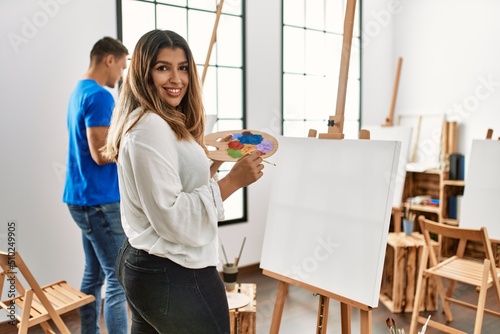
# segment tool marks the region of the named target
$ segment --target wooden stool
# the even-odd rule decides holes
[[[245,306],[241,308],[233,309],[230,310],[230,334],[256,334],[256,284],[248,283],[241,283],[236,285],[235,290],[231,291],[244,294],[250,297],[250,303]]]
[[[415,294],[418,270],[423,247],[426,244],[421,233],[415,232],[410,237],[402,233],[389,233],[388,238],[384,266],[380,296],[380,300],[392,313],[412,312]],[[437,288],[434,279],[431,279],[426,282],[426,295],[420,306],[420,311],[434,311],[438,309],[437,300]],[[435,241],[435,248],[439,244]]]

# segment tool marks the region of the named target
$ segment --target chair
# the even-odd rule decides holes
[[[466,333],[449,326],[453,319],[450,304],[452,303],[476,310],[474,329],[474,334],[480,334],[483,320],[484,312],[499,317],[500,313],[485,307],[487,291],[490,287],[494,288],[495,297],[500,307],[500,293],[499,272],[496,266],[491,244],[486,228],[476,229],[462,228],[433,222],[420,215],[419,222],[426,244],[423,250],[419,271],[410,330],[410,334],[416,334],[417,323],[425,323],[428,319],[419,315],[419,303],[424,294],[423,283],[425,278],[434,276],[446,319],[446,325],[431,319],[428,323],[428,327],[432,327],[447,333]],[[455,255],[440,261],[439,256],[431,245],[431,234],[437,235],[440,241],[443,237],[458,240],[458,247]],[[476,305],[456,298],[453,294],[456,281],[467,285],[474,286],[479,293]],[[469,258],[463,258],[468,240],[483,246],[484,260],[480,260]],[[445,288],[444,279],[450,283]]]
[[[0,301],[0,307],[6,311],[10,319],[9,323],[15,324],[17,321],[18,333],[27,333],[29,328],[39,324],[46,333],[56,333],[51,327],[48,320],[52,320],[59,331],[64,334],[70,334],[69,330],[62,320],[60,316],[70,311],[74,310],[95,300],[94,296],[85,294],[76,289],[64,281],[60,281],[41,287],[32,274],[18,252],[9,252],[11,253],[0,252],[0,265],[2,269],[0,273],[0,296],[2,296],[3,287],[5,286],[8,299]],[[20,280],[22,277],[29,287],[25,289]]]

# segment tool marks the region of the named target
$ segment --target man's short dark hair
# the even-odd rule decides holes
[[[103,60],[105,56],[110,54],[118,58],[129,54],[127,49],[122,43],[122,42],[114,38],[108,37],[104,37],[95,43],[91,51],[90,55],[91,61],[94,61],[95,63],[99,63]]]

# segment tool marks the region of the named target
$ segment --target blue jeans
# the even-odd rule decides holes
[[[199,269],[191,269],[183,267],[173,262],[168,259],[151,255],[144,251],[133,248],[129,243],[125,242],[117,259],[116,270],[117,275],[125,290],[132,315],[131,334],[154,334],[158,333],[179,334],[228,334],[230,330],[228,303],[223,283],[215,266]]]
[[[115,275],[115,263],[121,246],[126,238],[121,223],[119,202],[106,204],[94,206],[84,206],[68,205],[70,213],[82,232],[83,247],[85,255],[85,267],[81,287],[81,291],[95,296],[96,301],[80,308],[81,334],[98,334],[100,330],[101,298],[101,289],[106,279],[106,287],[104,305],[104,317],[109,334],[127,334],[127,321],[126,298],[124,292]]]

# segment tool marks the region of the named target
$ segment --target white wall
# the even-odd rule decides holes
[[[9,13],[0,20],[0,91],[2,114],[0,133],[0,248],[4,248],[7,221],[14,218],[18,223],[18,247],[42,283],[63,278],[79,287],[83,266],[80,234],[61,200],[67,140],[65,117],[67,100],[76,82],[87,69],[90,49],[95,41],[105,35],[116,36],[115,0],[1,0],[0,13]],[[494,128],[496,136],[500,136],[500,93],[498,88],[500,80],[500,48],[497,44],[500,21],[495,21],[494,14],[500,12],[500,2],[493,0],[364,0],[363,87],[363,124],[381,124],[388,115],[397,57],[404,56],[404,62],[396,113],[452,111],[455,104],[462,104],[460,149],[465,153],[472,138],[483,138],[488,127]],[[281,82],[281,1],[249,0],[247,4],[247,89],[248,127],[276,134],[280,134]],[[249,188],[249,222],[220,228],[220,234],[229,257],[236,257],[244,235],[247,239],[240,265],[259,263],[273,168],[266,165],[264,178]],[[9,32],[25,38],[25,42],[14,48],[7,36]],[[28,27],[35,19],[39,26],[34,30]],[[486,87],[482,81],[489,78],[493,83]]]
[[[380,124],[388,113],[394,78],[397,57],[404,57],[396,109],[396,114],[446,114],[448,119],[459,122],[459,152],[468,156],[472,139],[485,138],[487,128],[494,128],[494,136],[500,137],[500,68],[497,63],[500,58],[500,47],[497,42],[500,29],[500,22],[497,17],[500,12],[500,2],[493,0],[418,0],[377,0],[378,6],[387,9],[390,3],[396,3],[398,10],[393,12],[389,19],[379,19],[380,22],[392,22],[364,49],[363,116],[366,124]],[[389,67],[386,63],[380,68],[371,65],[383,63],[386,56],[393,60]],[[390,75],[390,90],[383,78],[384,74]],[[391,43],[387,41],[384,36],[393,34]],[[384,111],[375,118],[375,112]],[[386,46],[389,54],[383,51]],[[379,78],[383,84],[379,85]],[[365,1],[365,7],[369,1]]]
[[[398,55],[394,54],[394,34],[395,18],[401,11],[401,7],[399,1],[385,0],[367,0],[363,1],[362,26],[362,99],[361,103],[363,112],[362,117],[362,124],[365,125],[383,124],[389,113],[394,79]]]
[[[247,101],[247,128],[256,129],[278,136],[281,132],[281,51],[279,47],[281,43],[281,1],[253,0],[246,2],[246,31]],[[265,164],[264,175],[259,181],[248,188],[248,197],[249,219],[248,223],[237,224],[221,227],[220,236],[229,259],[237,257],[243,237],[247,237],[240,264],[243,266],[260,262],[260,258],[267,211],[267,207],[273,170],[273,166]]]
[[[0,12],[9,14],[0,23],[1,36],[13,33],[22,43],[14,47],[7,38],[0,39],[1,64],[0,69],[0,93],[4,117],[0,125],[0,151],[3,162],[0,166],[0,249],[6,249],[5,238],[8,220],[17,220],[17,246],[42,284],[63,278],[79,287],[83,268],[83,255],[79,231],[61,200],[64,180],[67,138],[65,118],[67,101],[74,86],[87,68],[90,49],[97,40],[105,35],[116,36],[116,19],[115,0],[24,0],[1,0]],[[280,91],[281,55],[278,47],[281,43],[280,3],[260,0],[247,2],[248,27],[247,62],[248,69],[247,80],[248,87],[247,106],[249,111],[248,125],[276,135],[280,133]],[[267,165],[266,176],[249,189],[249,222],[221,228],[221,237],[229,257],[237,256],[243,237],[248,237],[241,260],[242,266],[259,262],[267,207],[267,199],[271,176]],[[34,22],[40,27],[29,29]]]
[[[2,161],[0,168],[0,234],[7,233],[7,221],[13,219],[17,221],[17,247],[42,284],[64,278],[79,288],[83,269],[83,255],[80,232],[72,220],[66,207],[61,201],[64,181],[67,139],[65,115],[68,98],[75,85],[88,68],[90,51],[94,43],[105,35],[116,36],[116,13],[114,0],[23,0],[1,0],[0,7],[2,18],[0,22],[0,60],[0,90],[2,114],[0,125],[0,154]],[[0,249],[6,249],[5,239],[0,238]]]

